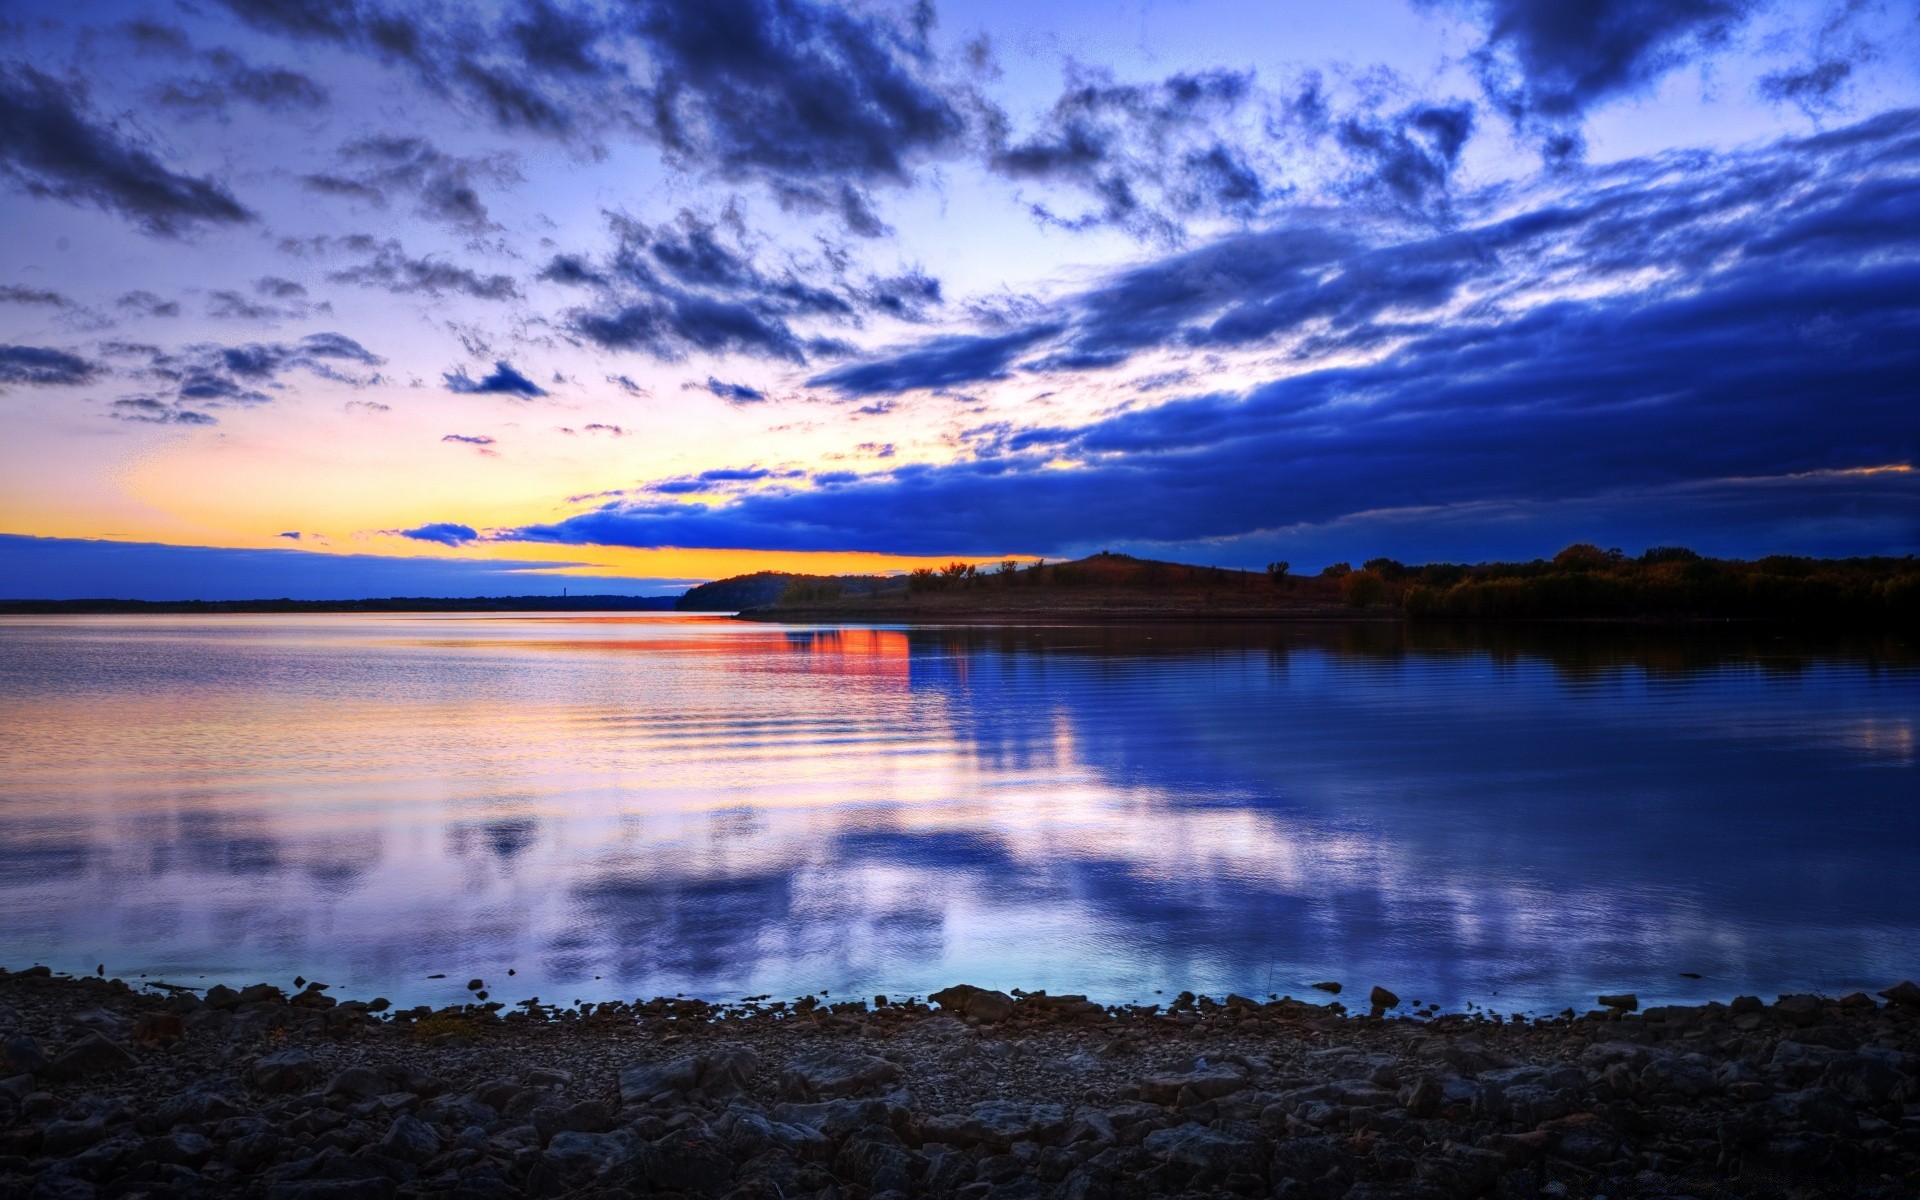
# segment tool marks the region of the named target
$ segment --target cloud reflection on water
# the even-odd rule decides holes
[[[1555,1009],[1609,986],[1674,997],[1886,982],[1920,951],[1920,888],[1904,865],[1920,821],[1911,804],[1920,679],[1906,650],[1881,642],[1815,648],[1753,635],[1246,627],[801,630],[695,618],[350,618],[13,621],[0,627],[0,718],[15,734],[0,752],[0,938],[12,960],[246,980],[300,973],[401,1000],[446,1000],[473,973],[489,977],[502,998],[925,990],[958,979],[1145,998],[1156,988],[1296,992],[1314,978],[1386,982],[1408,997]]]

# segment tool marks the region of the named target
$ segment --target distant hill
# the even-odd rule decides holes
[[[757,610],[784,604],[849,600],[867,601],[896,592],[904,596],[906,585],[903,577],[877,576],[822,576],[763,571],[728,578],[696,586],[679,598],[676,607],[681,611],[730,612]]]
[[[1167,562],[1109,553],[1058,563],[953,564],[900,577],[816,577],[762,573],[698,587],[681,602],[688,608],[725,596],[724,608],[764,619],[813,620],[1013,621],[1059,619],[1246,619],[1361,618],[1422,620],[1764,620],[1872,625],[1920,625],[1920,563],[1913,556],[1837,559],[1771,556],[1753,560],[1713,559],[1680,547],[1655,548],[1635,557],[1578,543],[1547,559],[1505,563],[1409,565],[1381,557],[1355,568],[1340,562],[1312,576],[1296,576],[1281,562],[1260,571]]]
[[[268,613],[493,612],[673,611],[678,596],[644,597],[618,595],[449,598],[400,597],[318,601],[283,599],[231,601],[153,601],[102,599],[0,601],[0,615],[117,614]]]

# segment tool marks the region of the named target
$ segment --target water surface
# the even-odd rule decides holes
[[[1711,634],[1259,626],[1000,629],[785,627],[688,615],[32,618],[0,620],[0,962],[198,983],[321,978],[345,993],[444,1003],[478,974],[501,1000],[924,992],[956,980],[1145,1000],[1179,990],[1301,995],[1313,980],[1387,984],[1406,998],[1538,1013],[1628,988],[1650,1001],[1880,986],[1920,972],[1920,668],[1897,638],[1811,646],[1767,631]]]

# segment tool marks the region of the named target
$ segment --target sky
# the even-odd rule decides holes
[[[0,28],[0,597],[204,598],[663,592],[758,568],[833,573],[1108,550],[1217,565],[1536,558],[1578,540],[1627,549],[1679,544],[1710,554],[1912,554],[1920,527],[1920,0],[1438,0],[841,4],[810,0],[102,0],[84,5],[10,0]]]

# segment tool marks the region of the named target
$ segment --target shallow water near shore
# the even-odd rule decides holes
[[[1648,1003],[1879,987],[1920,972],[1920,661],[1898,637],[1815,643],[1770,631],[1179,625],[1010,629],[793,627],[670,614],[24,618],[0,622],[0,963],[198,984],[323,979],[344,995],[451,1003],[479,976],[499,1000],[913,994],[958,981],[1152,1002],[1181,990],[1308,996],[1315,980],[1387,985],[1407,999],[1536,1014],[1628,989]]]

